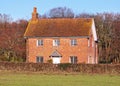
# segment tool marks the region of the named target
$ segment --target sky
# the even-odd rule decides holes
[[[58,7],[66,7],[72,9],[72,10],[75,14],[84,13],[100,13],[107,12],[120,13],[120,0],[0,0],[0,14],[6,14],[11,16],[13,20],[25,19],[29,20],[31,18],[31,14],[33,10],[33,7],[37,7],[37,10],[40,15],[44,14],[45,13],[49,12],[50,9]]]

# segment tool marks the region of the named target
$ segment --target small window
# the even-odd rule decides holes
[[[77,63],[77,56],[70,56],[70,63],[74,63],[73,64]]]
[[[43,46],[43,40],[37,40],[37,46]]]
[[[54,40],[53,41],[53,46],[59,46],[60,44],[60,40],[56,39]]]
[[[43,63],[43,56],[36,56],[36,62],[39,63]]]
[[[72,39],[71,42],[71,46],[73,46],[77,45],[77,40],[76,39]]]

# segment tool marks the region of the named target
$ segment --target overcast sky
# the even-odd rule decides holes
[[[84,12],[89,13],[98,13],[109,12],[120,13],[120,0],[0,0],[0,13],[3,14],[7,14],[11,16],[14,20],[22,19],[22,18],[26,19],[30,19],[31,18],[31,14],[33,9],[33,7],[37,7],[38,11],[39,14],[43,14],[48,12],[51,9],[57,7],[67,7],[73,10],[74,13],[77,14]]]

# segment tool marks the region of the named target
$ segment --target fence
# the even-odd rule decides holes
[[[54,65],[55,64],[41,63],[43,64],[39,63],[18,63],[4,62],[0,62],[0,70],[4,70],[19,71],[24,71],[39,72],[49,72],[47,73],[52,72],[52,73],[57,72],[66,72],[73,73],[71,72],[82,73],[98,73],[107,74],[105,73],[109,74],[107,73],[114,74],[120,74],[120,64],[67,64],[69,63]]]

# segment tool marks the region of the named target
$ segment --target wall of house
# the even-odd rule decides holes
[[[52,55],[50,54],[56,50],[62,55],[61,62],[62,63],[69,63],[70,59],[70,56],[77,56],[78,60],[78,63],[88,63],[88,54],[89,50],[88,43],[88,38],[86,37],[84,38],[75,38],[77,41],[77,45],[75,46],[71,46],[70,43],[71,38],[58,38],[60,41],[60,45],[58,46],[53,46],[53,40],[56,38],[31,38],[27,39],[27,62],[36,62],[36,56],[42,56],[44,57],[44,61],[45,63],[51,58],[48,56]],[[44,43],[43,46],[37,46],[37,40],[39,39],[43,39]]]
[[[98,51],[97,47],[97,43],[94,41],[93,34],[91,34],[89,38],[90,44],[89,43],[88,56],[88,63],[93,64],[99,63],[98,62],[98,53],[97,49]]]

